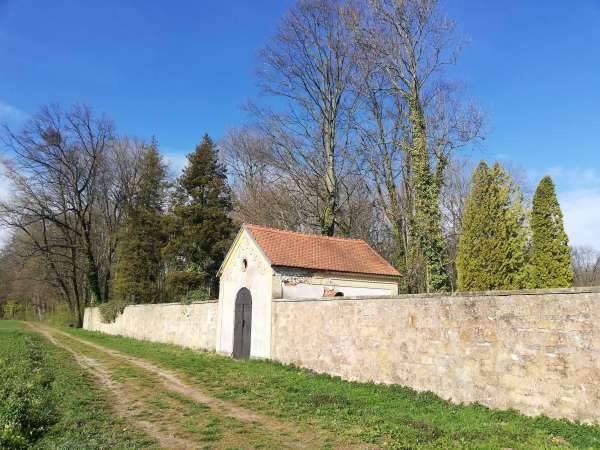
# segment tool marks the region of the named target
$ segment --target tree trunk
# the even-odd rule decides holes
[[[432,172],[426,132],[426,123],[419,96],[417,86],[413,86],[413,91],[408,99],[412,136],[411,156],[414,170],[415,204],[415,225],[416,241],[425,261],[426,287],[426,292],[447,292],[450,286],[450,280],[445,266],[446,256],[446,250],[441,228],[441,222],[438,191],[435,178]]]
[[[91,301],[93,304],[102,302],[102,296],[100,288],[98,269],[93,252],[92,247],[91,238],[89,230],[85,229],[84,234],[85,270],[86,278],[91,295]]]
[[[337,208],[337,183],[335,169],[335,143],[332,128],[326,120],[324,135],[325,165],[324,181],[325,193],[325,204],[321,220],[321,234],[328,236],[333,236],[335,232],[335,228]]]

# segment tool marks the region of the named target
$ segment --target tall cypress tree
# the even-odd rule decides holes
[[[526,234],[524,226],[524,214],[522,204],[522,194],[513,184],[510,178],[497,162],[491,169],[483,160],[474,172],[470,194],[466,202],[463,216],[461,236],[459,242],[457,256],[458,288],[461,291],[473,291],[503,289],[516,289],[525,287],[526,277]]]
[[[161,249],[165,242],[162,220],[163,205],[166,185],[166,170],[163,164],[155,140],[144,150],[140,164],[139,179],[134,197],[129,202],[125,223],[120,233],[120,240],[117,250],[117,260],[113,290],[115,299],[128,303],[151,303],[160,301],[160,287],[162,264]]]
[[[177,181],[174,202],[172,210],[174,234],[166,247],[166,252],[170,257],[173,267],[176,271],[199,274],[203,277],[205,287],[217,288],[216,274],[234,235],[235,228],[229,215],[232,209],[232,201],[231,192],[227,182],[225,166],[219,161],[217,148],[209,136],[205,135],[201,144],[187,156],[188,164]],[[191,280],[191,277],[179,277],[183,280]],[[198,286],[189,286],[190,290]]]
[[[573,285],[573,272],[571,262],[571,254],[566,233],[564,229],[562,212],[556,196],[555,186],[550,176],[545,176],[540,182],[534,195],[531,217],[532,242],[531,265],[531,277],[529,281],[529,287],[536,288],[569,287]]]

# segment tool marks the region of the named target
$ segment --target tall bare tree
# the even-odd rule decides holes
[[[145,145],[143,141],[131,139],[126,137],[115,137],[111,142],[107,155],[106,161],[98,175],[99,195],[95,208],[94,220],[98,223],[95,229],[95,238],[100,280],[102,280],[101,288],[102,298],[107,299],[111,298],[111,289],[113,278],[113,271],[119,239],[121,235],[120,230],[124,223],[126,213],[130,208],[140,181],[140,168]]]
[[[55,285],[81,325],[83,305],[91,301],[98,302],[106,301],[111,296],[110,289],[120,229],[124,220],[124,214],[139,181],[140,156],[143,143],[116,136],[112,122],[105,117],[94,115],[89,107],[77,105],[66,111],[55,105],[43,108],[19,132],[4,127],[2,137],[5,152],[11,157],[3,161],[3,168],[13,188],[13,197],[0,203],[0,223],[16,232],[19,239],[20,256],[25,260],[44,260],[50,275],[45,278],[48,283]]]
[[[244,126],[230,131],[221,143],[222,153],[234,195],[234,216],[240,222],[246,222],[286,229],[308,232],[316,232],[320,229],[308,218],[303,204],[304,198],[297,190],[289,187],[294,183],[273,164],[270,139],[262,134],[261,130],[248,126]],[[345,199],[338,211],[338,221],[337,233],[348,236],[364,238],[386,255],[389,253],[388,225],[362,172],[358,171],[345,177],[340,183],[341,196]]]
[[[272,158],[269,138],[263,135],[262,130],[248,126],[243,126],[229,131],[220,144],[222,151],[221,155],[227,167],[227,171],[234,197],[234,216],[238,221],[286,229],[300,229],[303,224],[303,215],[302,201],[295,196],[297,190],[288,188],[294,182],[284,183],[285,176],[278,171],[270,162]]]
[[[460,44],[455,37],[454,24],[442,15],[435,0],[366,0],[354,2],[348,10],[347,18],[353,32],[358,73],[356,90],[361,94],[362,119],[358,124],[363,149],[366,153],[378,197],[391,223],[396,249],[396,265],[405,275],[405,288],[409,291],[444,291],[450,288],[446,243],[444,239],[440,206],[440,194],[445,178],[445,172],[453,151],[478,137],[481,129],[481,119],[476,109],[464,105],[453,96],[455,88],[444,80],[444,67],[455,63]]]
[[[96,238],[100,237],[98,217],[105,217],[99,213],[101,198],[106,195],[102,183],[103,173],[109,166],[109,150],[114,138],[113,124],[108,118],[94,116],[90,108],[79,104],[64,112],[57,104],[42,108],[18,133],[4,126],[2,138],[5,147],[12,156],[4,165],[6,176],[14,185],[15,195],[11,202],[3,202],[0,207],[5,225],[29,234],[40,252],[46,252],[49,257],[66,257],[80,265],[85,277],[86,294],[95,302],[104,301],[108,292],[102,290],[101,271],[99,264],[99,246]]]
[[[348,199],[340,185],[352,169],[350,142],[352,133],[351,118],[354,105],[354,100],[350,87],[353,65],[350,55],[351,44],[348,30],[342,17],[340,1],[335,0],[299,0],[288,12],[283,19],[276,35],[268,46],[260,53],[262,65],[259,71],[260,83],[266,93],[279,99],[282,106],[279,110],[252,108],[265,135],[270,141],[271,159],[270,163],[301,198],[306,214],[314,217],[323,235],[333,235],[339,223],[339,212]]]

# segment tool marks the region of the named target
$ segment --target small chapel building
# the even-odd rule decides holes
[[[398,271],[366,243],[362,240],[306,234],[252,225],[244,223],[238,233],[219,270],[220,284],[217,324],[217,351],[238,358],[269,358],[271,350],[271,309],[273,299],[297,299],[351,296],[379,296],[394,295],[398,293]]]

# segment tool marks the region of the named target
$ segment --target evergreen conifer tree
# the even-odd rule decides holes
[[[134,198],[130,199],[125,223],[121,231],[120,241],[117,250],[117,259],[113,289],[115,300],[128,303],[151,303],[160,301],[160,288],[162,264],[161,249],[165,242],[162,220],[163,205],[166,183],[166,171],[161,159],[155,140],[145,149],[141,159],[139,178]]]
[[[232,209],[232,201],[231,192],[227,182],[225,166],[219,161],[218,150],[209,136],[205,135],[201,144],[187,156],[188,164],[177,181],[172,211],[172,236],[166,248],[166,253],[170,258],[175,275],[185,272],[189,276],[178,276],[170,277],[191,284],[187,289],[195,289],[199,287],[190,274],[196,274],[202,278],[204,286],[212,288],[211,294],[215,297],[217,283],[216,274],[233,238],[235,227],[229,215]],[[178,291],[186,290],[186,286],[179,286]]]
[[[524,226],[524,216],[522,194],[513,184],[510,178],[497,162],[491,169],[485,162],[481,162],[475,171],[472,180],[471,191],[465,205],[457,257],[458,287],[459,291],[474,291],[504,289],[518,289],[525,286],[526,278],[526,232]]]
[[[534,195],[531,217],[532,242],[531,263],[531,270],[529,284],[531,288],[569,287],[573,285],[573,272],[571,262],[571,254],[567,236],[564,229],[562,212],[556,196],[554,183],[550,177],[546,176],[540,182]]]

